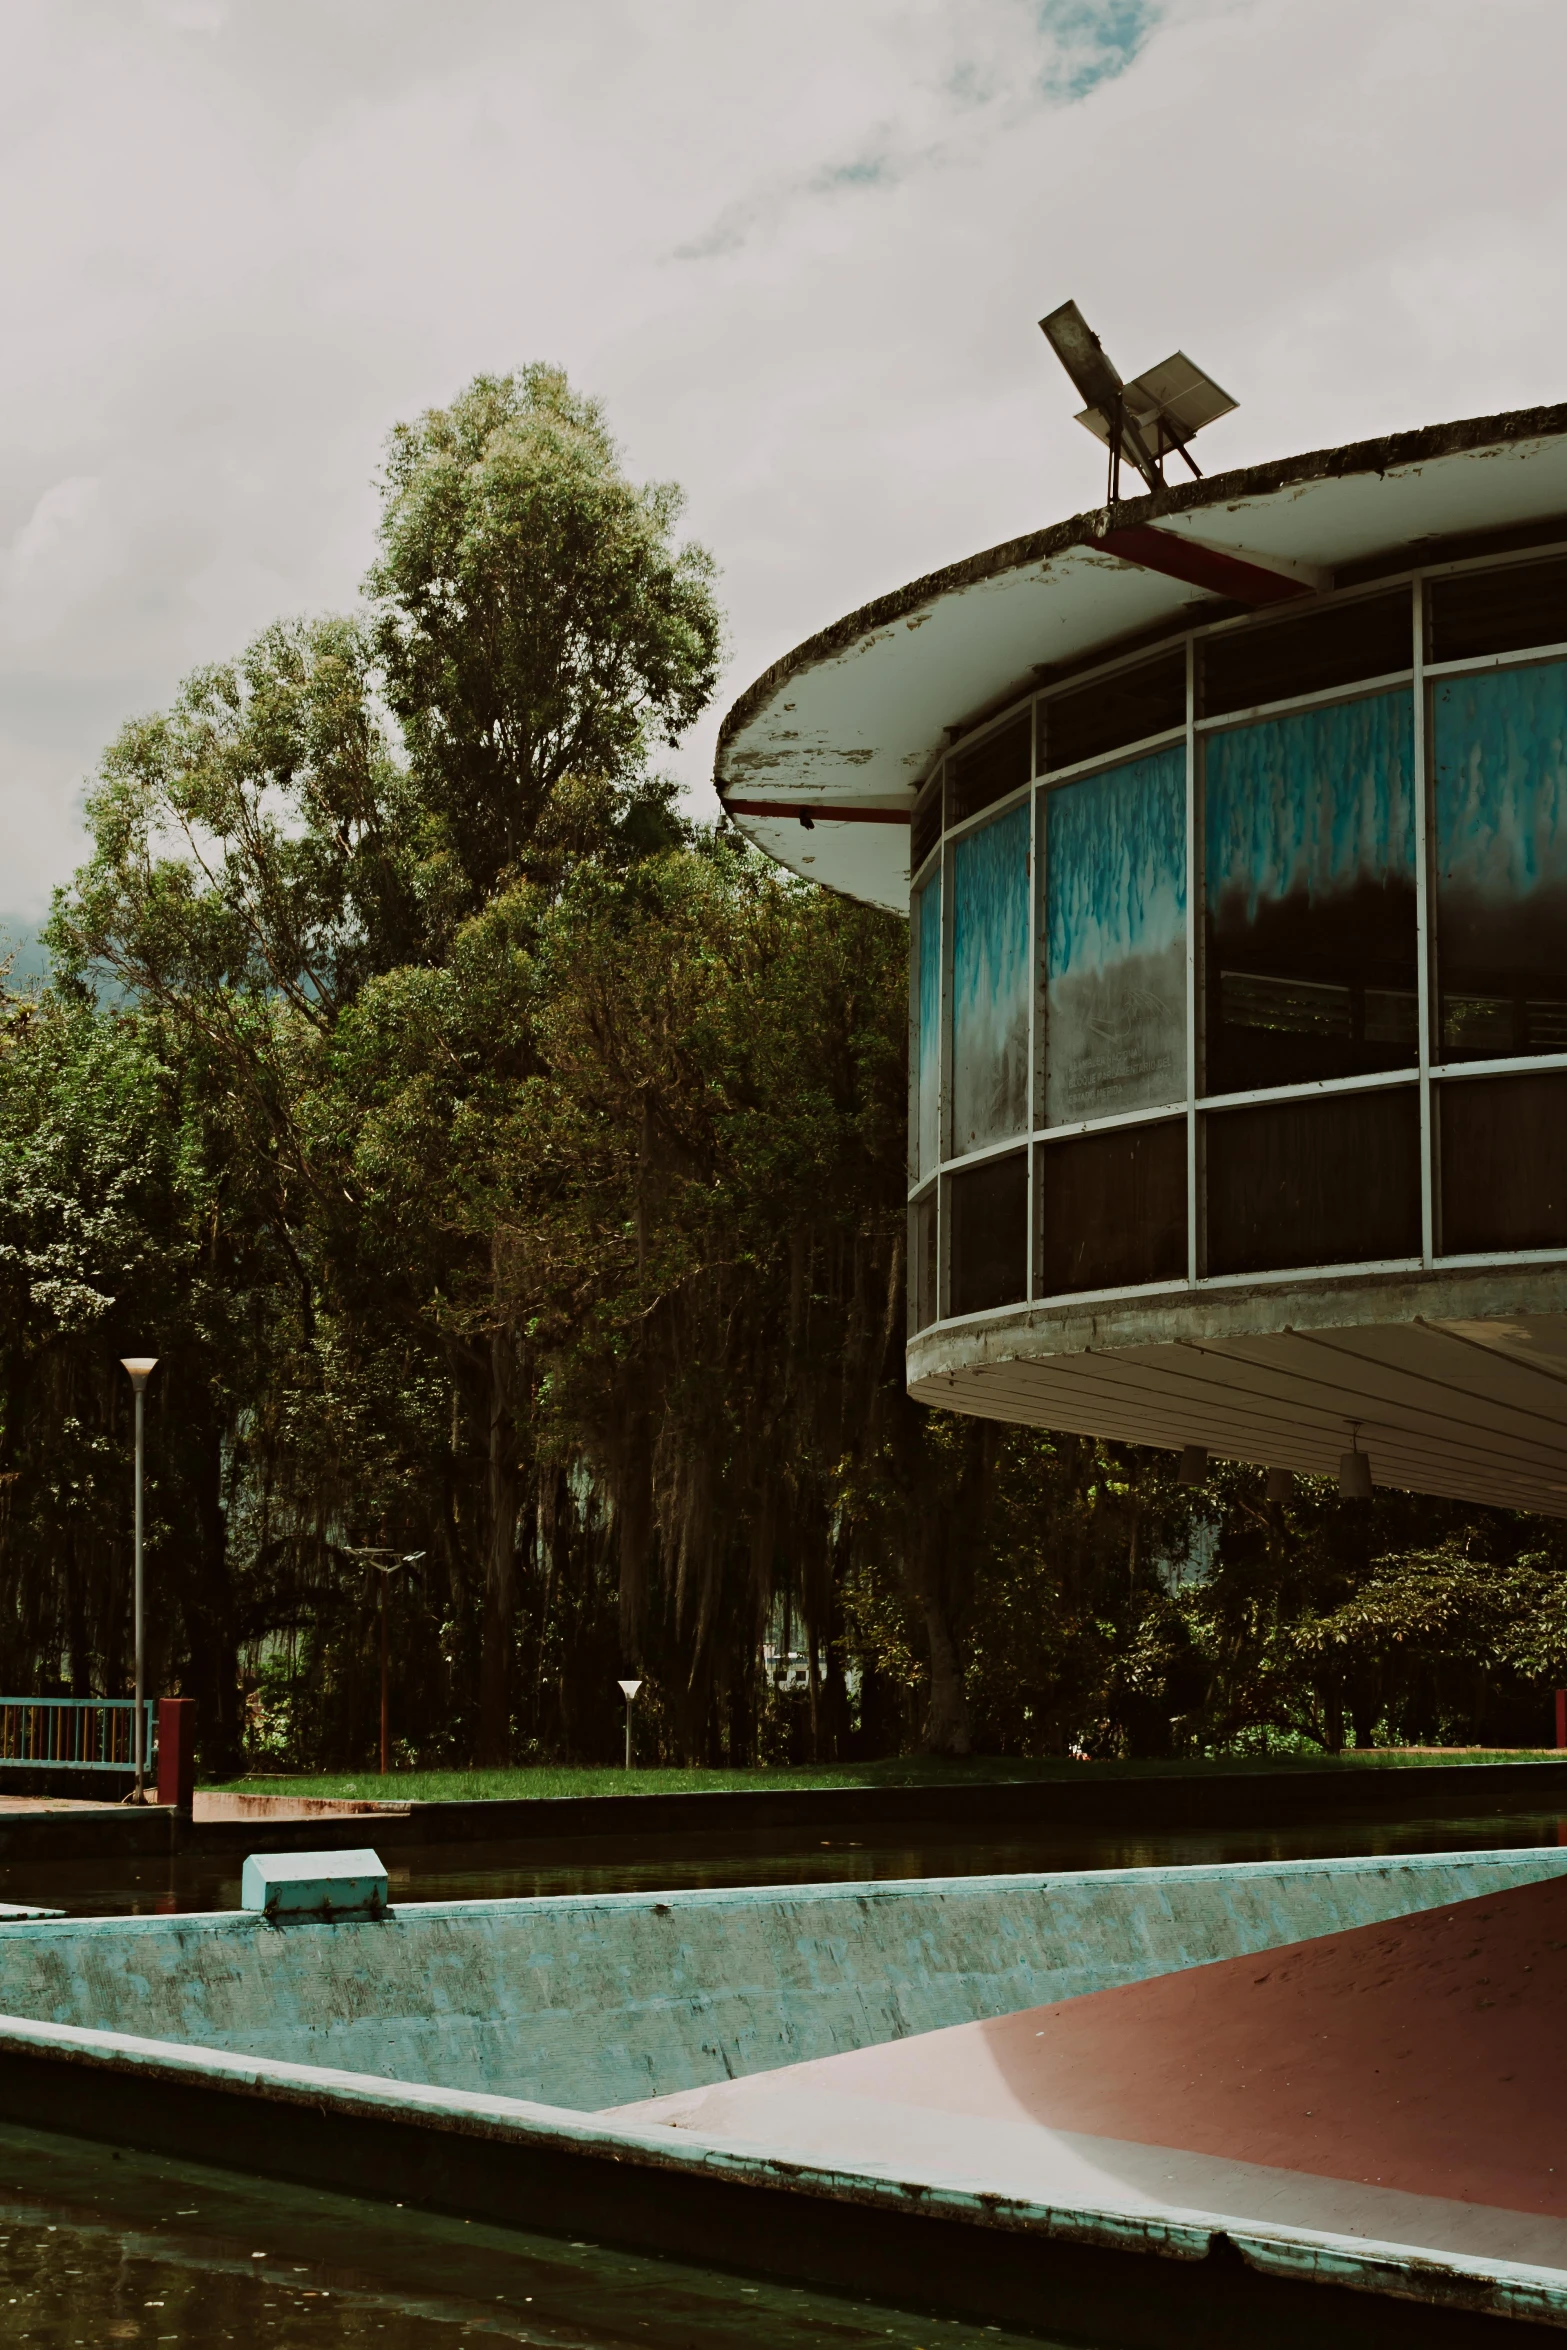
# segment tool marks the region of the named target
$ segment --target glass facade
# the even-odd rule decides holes
[[[1030,810],[1025,800],[1008,812],[958,839],[952,856],[952,982],[951,1155],[957,1157],[1027,1132],[1029,1117],[1030,960],[1029,950]]]
[[[1044,804],[1045,1123],[1059,1124],[1180,1101],[1186,1094],[1186,790],[1184,749],[1175,748],[1047,793]]]
[[[1567,662],[1444,678],[1433,690],[1433,736],[1435,779],[1437,933],[1441,975],[1440,1030],[1444,1058],[1467,1060],[1567,1052]]]
[[[955,750],[928,785],[911,913],[911,1321],[914,1327],[1039,1300],[1567,1250],[1567,659],[1541,657],[1567,630],[1567,555],[1452,565],[1278,615],[1223,622],[1046,689]]]
[[[911,906],[911,1051],[910,1174],[916,1182],[934,1173],[941,1159],[940,1090],[941,1060],[941,875],[939,867],[914,895]]]
[[[1302,711],[1209,736],[1202,761],[1206,939],[1205,1091],[1221,1095],[1415,1065],[1419,1056],[1411,699],[1408,692]]]

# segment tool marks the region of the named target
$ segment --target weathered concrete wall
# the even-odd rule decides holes
[[[1023,2008],[1567,1872],[1567,1847],[1510,1852],[797,1887],[401,1906],[382,1921],[276,1924],[242,1913],[0,1924],[0,2010],[15,2016],[592,2111]]]

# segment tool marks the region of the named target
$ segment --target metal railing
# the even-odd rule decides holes
[[[134,1770],[134,1699],[9,1698],[0,1698],[0,1769],[49,1768],[126,1773]],[[147,1700],[144,1707],[143,1759],[150,1771],[156,1742],[156,1700]]]

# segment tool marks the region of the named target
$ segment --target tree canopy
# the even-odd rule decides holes
[[[387,457],[379,559],[367,583],[388,703],[401,724],[426,823],[428,855],[443,864],[447,903],[472,912],[528,852],[552,792],[569,777],[617,783],[641,776],[652,747],[678,739],[706,705],[717,679],[721,636],[710,557],[698,547],[672,543],[683,500],[673,484],[634,485],[623,475],[599,405],[575,393],[558,370],[534,365],[511,377],[480,377],[450,406],[393,431]]]
[[[628,479],[596,405],[538,366],[473,385],[391,437],[377,558],[355,614],[278,623],[116,737],[88,801],[85,861],[54,907],[50,985],[4,998],[0,1024],[0,1666],[17,1689],[120,1690],[129,1670],[125,1352],[159,1355],[150,1419],[153,1681],[199,1697],[205,1765],[362,1763],[374,1743],[374,1605],[365,1546],[419,1554],[393,1587],[399,1754],[435,1763],[613,1753],[622,1670],[647,1676],[645,1738],[671,1758],[744,1760],[905,1749],[1164,1754],[1271,1744],[1545,1735],[1549,1689],[1567,1667],[1567,1555],[1554,1525],[1390,1494],[1356,1505],[1306,1481],[1283,1507],[1243,1468],[1182,1488],[1169,1455],[975,1422],[912,1405],[903,1387],[907,957],[903,924],[783,875],[726,831],[688,823],[656,761],[712,694],[723,637],[708,555],[678,539],[679,494]],[[781,1689],[767,1658],[801,1656],[804,1688]]]

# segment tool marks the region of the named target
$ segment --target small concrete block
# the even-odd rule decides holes
[[[241,1907],[275,1918],[358,1918],[382,1916],[387,1908],[388,1884],[386,1868],[372,1849],[364,1848],[341,1851],[288,1854],[253,1854],[243,1862]]]

